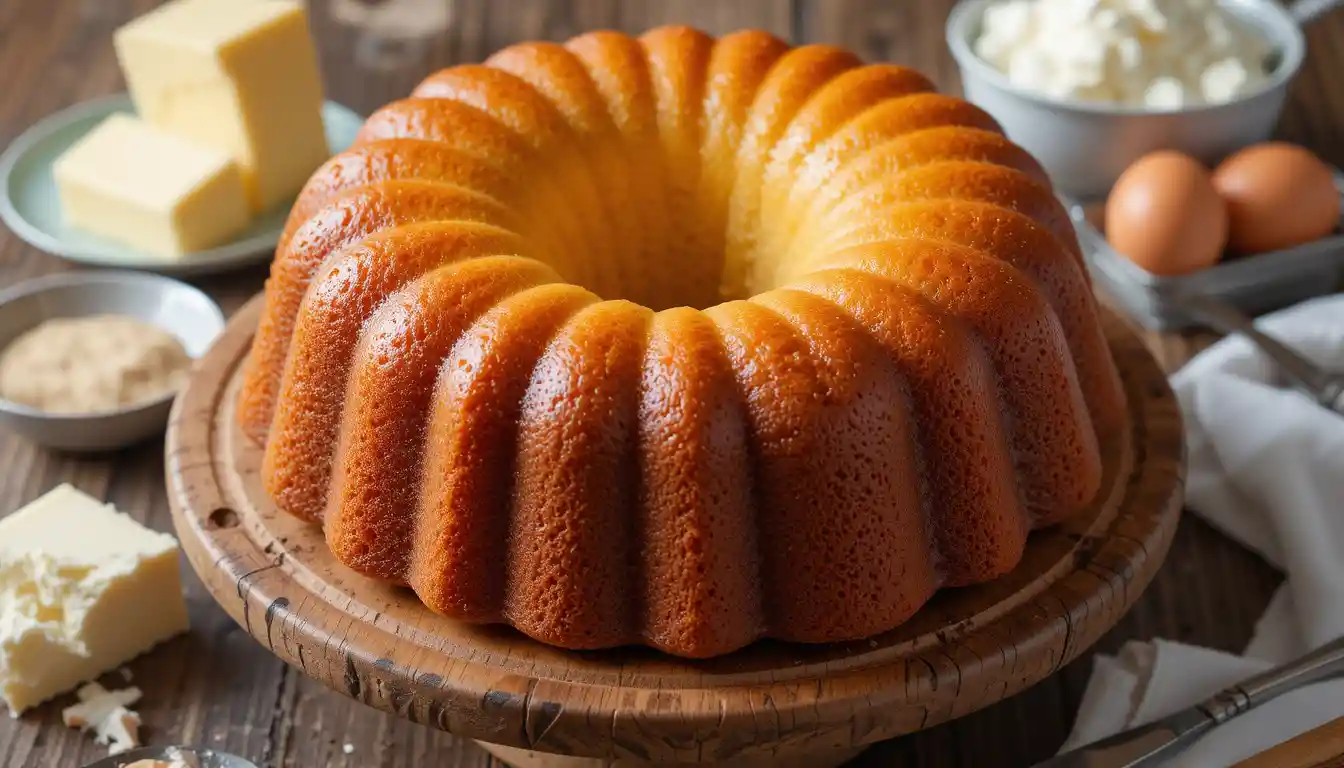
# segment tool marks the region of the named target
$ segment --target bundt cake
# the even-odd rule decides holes
[[[368,118],[354,147],[324,164],[297,200],[276,255],[238,403],[242,431],[264,447],[264,485],[281,510],[322,525],[333,555],[358,573],[410,587],[431,610],[467,622],[506,623],[542,642],[578,650],[642,643],[686,658],[724,654],[764,637],[819,643],[867,637],[904,623],[938,588],[993,580],[1019,563],[1029,531],[1083,511],[1100,491],[1104,442],[1121,438],[1126,406],[1072,229],[1040,166],[975,105],[938,93],[922,74],[823,45],[792,47],[758,30],[714,38],[687,27],[662,27],[637,38],[611,32],[511,46],[482,64],[446,68]]]

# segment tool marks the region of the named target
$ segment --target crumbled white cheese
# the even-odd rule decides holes
[[[131,688],[109,691],[96,683],[90,683],[81,687],[77,693],[80,702],[63,710],[62,717],[66,726],[95,733],[95,743],[108,746],[111,756],[122,753],[139,746],[138,731],[141,722],[137,713],[128,708],[140,699],[141,691],[137,688]]]
[[[0,694],[8,701],[13,715],[55,693],[43,689],[42,681],[60,675],[61,670],[76,666],[91,655],[79,629],[95,598],[91,591],[80,587],[88,583],[92,567],[60,562],[48,553],[38,550],[14,557],[0,558]],[[71,585],[70,591],[63,591],[60,585]]]
[[[1181,108],[1186,103],[1186,91],[1184,87],[1178,80],[1168,77],[1160,77],[1154,79],[1144,92],[1143,99],[1144,105],[1151,108],[1172,110]]]
[[[1194,104],[1228,102],[1256,88],[1266,78],[1265,61],[1271,49],[1266,41],[1225,12],[1215,0],[1004,0],[985,8],[980,34],[974,42],[975,52],[1021,87],[1046,96],[1066,100],[1091,101],[1167,110]]]

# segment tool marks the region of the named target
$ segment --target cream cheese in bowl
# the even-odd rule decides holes
[[[1227,103],[1263,87],[1268,75],[1265,65],[1274,50],[1268,41],[1226,11],[1216,0],[1003,0],[985,6],[978,36],[973,41],[974,52],[1022,89],[1059,100],[1095,102],[1152,110],[1175,110],[1194,105]]]
[[[994,117],[1008,136],[1038,159],[1059,192],[1078,200],[1103,199],[1120,174],[1137,159],[1160,149],[1176,149],[1210,166],[1245,146],[1267,140],[1274,130],[1291,82],[1303,63],[1306,45],[1300,22],[1339,0],[1307,0],[1286,7],[1273,0],[961,0],[948,17],[947,40],[961,74],[964,96]]]

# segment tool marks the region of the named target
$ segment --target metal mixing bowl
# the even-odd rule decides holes
[[[1222,0],[1222,7],[1268,41],[1274,51],[1266,67],[1270,75],[1259,90],[1225,104],[1193,106],[1175,111],[1147,110],[1099,103],[1062,101],[1030,92],[1010,82],[1006,75],[977,55],[971,46],[979,34],[984,9],[996,0],[963,0],[952,12],[947,23],[947,41],[960,70],[966,98],[985,109],[998,120],[1010,138],[1034,155],[1044,166],[1059,191],[1083,200],[1104,196],[1126,167],[1143,155],[1158,149],[1179,149],[1211,165],[1240,148],[1269,138],[1278,120],[1291,81],[1301,67],[1306,50],[1301,24],[1335,4],[1312,0],[1286,9],[1271,0]]]
[[[49,319],[108,314],[126,315],[160,327],[176,336],[192,359],[200,358],[223,330],[225,322],[219,307],[199,289],[173,279],[145,273],[100,271],[59,274],[28,281],[0,293],[0,351],[25,332]],[[60,450],[84,452],[113,450],[145,440],[164,432],[175,393],[170,392],[156,398],[116,410],[84,414],[56,414],[0,399],[0,428],[16,432],[43,446]]]
[[[167,760],[178,754],[186,753],[194,757],[201,768],[259,768],[256,764],[238,756],[207,748],[181,747],[145,747],[117,755],[104,758],[84,766],[84,768],[120,768],[139,760]]]

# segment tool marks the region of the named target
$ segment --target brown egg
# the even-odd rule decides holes
[[[1226,243],[1228,224],[1226,207],[1214,189],[1208,170],[1194,158],[1174,151],[1159,151],[1144,156],[1131,165],[1116,182],[1107,200],[1105,212],[1106,237],[1115,250],[1150,272],[1161,275],[1183,275],[1203,269],[1217,262]]]
[[[1223,161],[1213,173],[1213,186],[1226,201],[1229,217],[1229,247],[1241,253],[1258,253],[1292,247],[1324,237],[1337,226],[1340,213],[1340,196],[1334,185],[1330,168],[1307,149],[1281,142],[1268,142],[1243,149]]]

